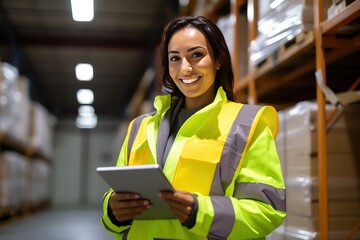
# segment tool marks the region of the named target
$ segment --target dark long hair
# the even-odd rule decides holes
[[[221,86],[222,86],[229,100],[235,101],[235,97],[233,92],[234,78],[230,53],[223,35],[220,29],[213,22],[202,16],[183,16],[174,19],[169,22],[164,29],[161,42],[160,48],[161,68],[163,85],[167,91],[177,96],[181,96],[183,95],[177,87],[171,77],[169,73],[168,50],[168,44],[173,34],[183,28],[191,26],[202,32],[213,49],[215,60],[219,62],[221,66],[216,74],[215,83],[216,90]]]

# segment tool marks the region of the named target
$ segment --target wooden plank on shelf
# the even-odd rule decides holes
[[[313,33],[312,31],[302,31],[293,38],[287,41],[279,47],[278,52],[278,56],[280,59],[284,57],[290,53],[294,52],[298,52],[301,47],[301,44],[305,42],[309,42],[313,41],[314,38]]]
[[[50,164],[51,164],[51,162],[48,156],[41,152],[31,146],[26,146],[22,143],[5,133],[1,131],[0,132],[0,146],[5,147],[10,150],[13,150],[22,154],[30,158],[34,158],[35,157],[45,161]]]
[[[3,146],[9,147],[23,154],[27,153],[26,152],[26,149],[24,145],[20,143],[16,140],[5,133],[0,131],[0,144]]]
[[[336,35],[325,35],[323,38],[323,46],[326,48],[333,48],[342,49],[349,48],[353,49],[355,48],[359,48],[360,44],[360,35],[358,36],[356,36],[350,39],[338,38],[334,36]]]

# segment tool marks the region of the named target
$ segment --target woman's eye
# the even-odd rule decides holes
[[[169,60],[172,62],[176,62],[175,61],[179,60],[179,57],[175,56],[172,56],[172,58],[171,56]]]
[[[201,57],[204,55],[200,52],[196,52],[194,53],[193,53],[192,57],[195,58]]]

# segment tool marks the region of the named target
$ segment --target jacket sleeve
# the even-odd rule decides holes
[[[123,232],[127,230],[130,226],[131,225],[123,226],[119,226],[114,223],[109,215],[108,211],[109,207],[109,200],[111,195],[113,191],[112,189],[108,189],[110,190],[104,194],[103,201],[103,215],[101,219],[101,222],[105,229],[110,233],[116,236],[121,236]],[[116,165],[118,166],[122,166],[126,165],[127,159],[127,151],[128,147],[127,146],[131,127],[132,127],[133,122],[131,122],[128,129],[127,133],[120,151]]]
[[[275,137],[277,133],[277,115],[274,109],[268,109],[264,108],[257,114],[250,131],[249,138],[235,176],[233,178],[233,184],[225,191],[227,196],[205,196],[198,193],[198,212],[195,226],[190,231],[203,236],[214,239],[252,239],[263,238],[281,225],[286,215],[285,208],[285,187],[282,175],[281,167],[275,144]],[[273,115],[271,120],[267,117]]]

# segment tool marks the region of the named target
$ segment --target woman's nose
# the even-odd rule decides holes
[[[186,73],[187,72],[191,72],[193,69],[191,64],[185,57],[182,62],[181,69],[181,71]]]

